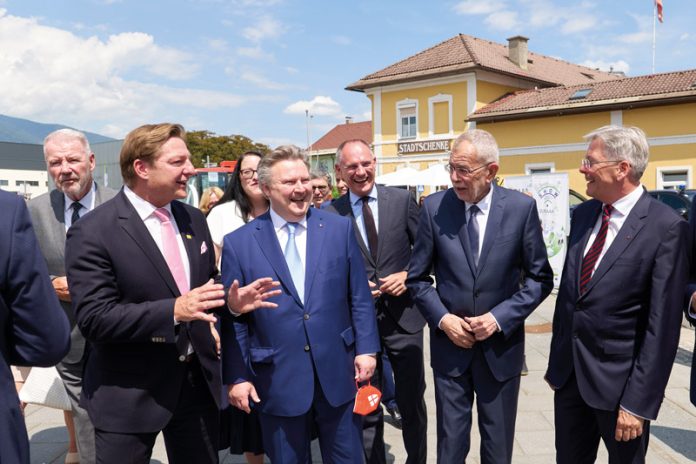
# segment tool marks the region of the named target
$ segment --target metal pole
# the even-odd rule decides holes
[[[654,4],[653,9],[653,30],[652,53],[652,74],[655,74],[655,69],[656,47],[656,32],[657,10],[657,2],[653,1]]]

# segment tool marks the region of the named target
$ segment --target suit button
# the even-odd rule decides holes
[[[307,352],[311,351],[310,350],[310,346],[309,345],[305,345],[304,347],[304,351]]]
[[[309,320],[310,318],[309,314],[305,313],[303,317],[304,317],[304,320]]]
[[[182,362],[186,361],[186,356],[184,355],[180,355],[179,358],[178,358],[180,362]]]
[[[475,291],[474,294],[474,298],[478,298],[479,296],[479,291]]]

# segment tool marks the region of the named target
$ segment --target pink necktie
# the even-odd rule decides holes
[[[160,220],[164,255],[165,259],[179,290],[182,295],[188,292],[190,288],[186,276],[184,265],[176,237],[175,231],[170,219],[170,212],[164,208],[159,208],[154,211],[155,216]]]

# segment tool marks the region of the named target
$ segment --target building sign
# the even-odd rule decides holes
[[[451,140],[449,139],[444,140],[435,140],[415,142],[398,143],[398,154],[400,155],[412,153],[421,153],[441,151],[449,151]]]

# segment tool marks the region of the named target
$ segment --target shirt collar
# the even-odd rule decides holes
[[[127,186],[123,185],[124,193],[135,209],[139,216],[143,221],[152,215],[158,207],[157,207],[140,197]],[[172,214],[171,203],[169,203],[162,208],[167,210],[172,218]]]
[[[362,197],[356,195],[351,191],[349,191],[349,196],[351,205],[355,205],[360,201]],[[369,198],[373,199],[377,199],[378,195],[376,183],[374,183],[372,189],[367,195]]]
[[[277,231],[284,227],[288,221],[283,218],[274,211],[271,206],[269,209],[271,219],[275,230]],[[299,221],[296,223],[306,229],[307,227],[307,215],[306,215]]]
[[[612,204],[613,210],[620,214],[622,216],[628,215],[640,198],[645,190],[641,183],[640,185],[631,192],[623,197]]]
[[[493,183],[491,183],[489,191],[480,201],[476,203],[482,213],[486,214],[490,209],[494,187]],[[466,206],[466,209],[468,212],[473,203],[465,202]]]
[[[86,210],[91,210],[94,203],[93,199],[95,195],[96,186],[93,181],[91,188],[85,196],[78,200],[82,207],[88,209]],[[72,205],[74,201],[68,195],[64,193],[65,205],[65,211],[66,213],[72,210]]]

